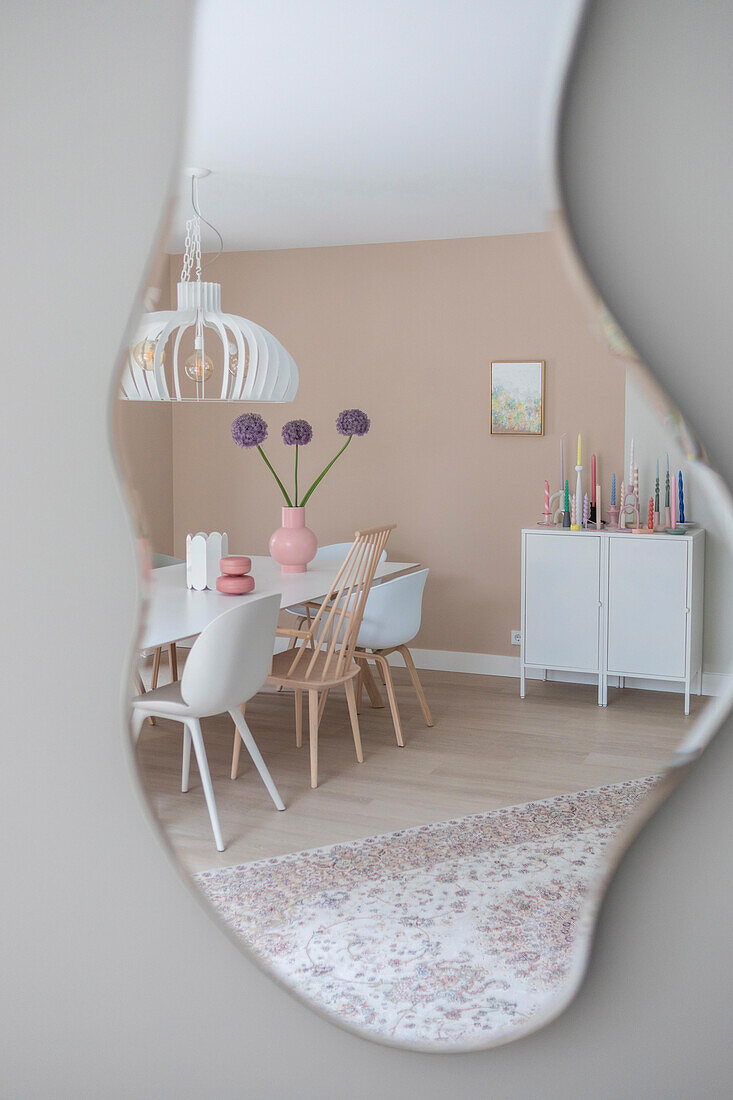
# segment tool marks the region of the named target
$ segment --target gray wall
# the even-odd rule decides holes
[[[733,896],[730,729],[716,740],[695,772],[641,836],[618,875],[604,911],[589,980],[562,1019],[524,1042],[467,1056],[416,1055],[369,1044],[326,1023],[282,992],[239,954],[178,876],[141,803],[120,722],[120,673],[134,625],[135,559],[109,456],[106,418],[111,369],[163,205],[180,115],[186,46],[186,6],[173,0],[85,4],[12,1],[3,10],[2,56],[4,249],[14,262],[2,275],[2,299],[7,308],[2,414],[5,515],[2,672],[4,676],[2,1026],[0,1033],[1,1092],[7,1097],[404,1097],[709,1097],[730,1094],[729,1006],[732,981],[728,914]],[[727,318],[733,294],[730,265],[731,89],[728,77],[733,7],[670,0],[620,0],[594,5],[572,79],[565,115],[562,174],[571,214],[588,265],[629,336],[681,400],[729,479],[733,478],[733,442],[723,401],[709,399],[726,385]],[[41,546],[48,565],[30,570],[28,549]],[[679,244],[685,251],[684,278],[668,256]],[[689,374],[691,343],[701,356],[693,386]],[[165,125],[150,107],[173,104]]]

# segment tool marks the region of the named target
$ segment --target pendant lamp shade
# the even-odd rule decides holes
[[[194,217],[187,222],[186,244],[181,279],[177,286],[177,310],[143,313],[130,347],[121,380],[121,397],[128,400],[285,402],[292,401],[297,393],[299,376],[294,359],[270,332],[241,316],[222,312],[220,283],[201,281],[200,215],[198,209],[197,182],[207,172],[191,170]]]

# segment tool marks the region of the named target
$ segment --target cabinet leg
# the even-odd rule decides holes
[[[523,665],[520,668],[520,699],[525,699],[525,669]]]
[[[685,699],[684,712],[687,717],[690,713],[690,683],[688,679],[685,684]]]

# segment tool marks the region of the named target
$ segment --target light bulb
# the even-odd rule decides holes
[[[202,356],[202,351],[196,351],[186,360],[184,368],[186,376],[192,381],[200,383],[209,379],[212,375],[214,371],[214,367],[212,359],[207,355]]]
[[[232,341],[228,342],[229,362],[229,370],[232,375],[236,375],[238,367],[238,356],[237,345]]]
[[[140,368],[147,371],[152,371],[154,367],[154,360],[157,341],[146,339],[136,344],[132,349],[132,355],[135,361]],[[162,363],[165,364],[165,351],[162,352]]]

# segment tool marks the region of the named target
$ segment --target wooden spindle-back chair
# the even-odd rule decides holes
[[[267,684],[283,688],[293,688],[295,696],[296,745],[302,746],[302,704],[304,691],[308,691],[310,750],[311,788],[318,786],[318,759],[319,693],[324,697],[334,687],[344,684],[357,759],[363,761],[354,682],[360,670],[353,656],[367,598],[382,553],[395,524],[358,531],[330,590],[308,625],[298,630],[280,629],[278,634],[295,638],[296,646],[275,655]],[[232,778],[236,778],[239,750],[239,737],[233,745]]]

